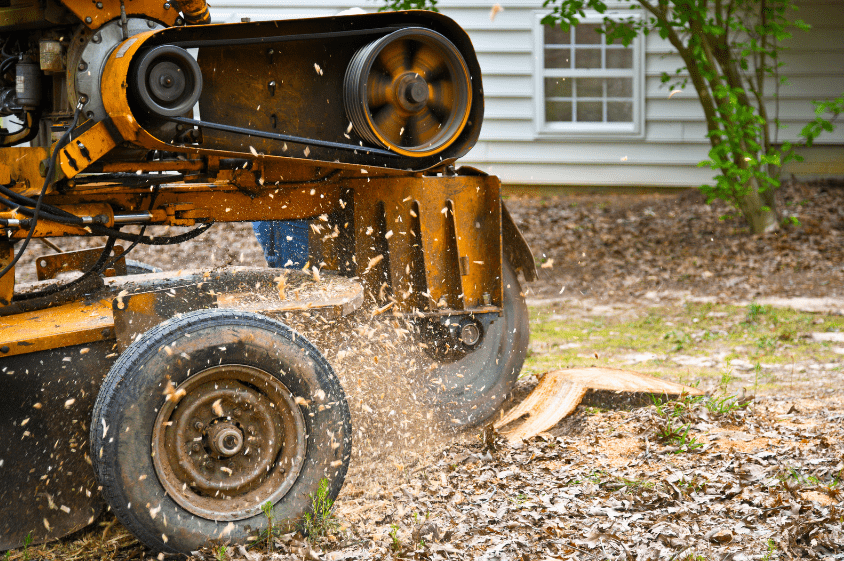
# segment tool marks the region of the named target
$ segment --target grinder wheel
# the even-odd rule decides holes
[[[358,135],[373,144],[384,147],[406,156],[421,157],[433,155],[445,149],[456,140],[467,124],[472,102],[471,80],[466,63],[455,46],[439,33],[423,28],[410,27],[396,31],[379,39],[360,49],[352,58],[346,72],[344,82],[344,100],[346,113]]]

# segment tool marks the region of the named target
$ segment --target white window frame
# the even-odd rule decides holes
[[[540,21],[549,11],[535,11],[534,16],[534,58],[535,62],[534,79],[535,120],[537,137],[546,138],[644,138],[644,108],[645,88],[644,65],[644,42],[640,33],[635,37],[629,48],[633,49],[633,68],[616,70],[566,69],[549,69],[548,73],[544,67],[545,53],[545,26]],[[547,122],[545,118],[545,82],[545,77],[590,78],[632,77],[633,81],[633,119],[631,123],[580,123],[574,122],[568,123],[556,121]],[[603,15],[596,12],[586,12],[586,17],[580,18],[581,23],[602,23],[605,17],[618,18],[642,17],[640,12],[624,10],[609,12]]]

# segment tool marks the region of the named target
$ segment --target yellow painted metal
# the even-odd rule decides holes
[[[91,231],[84,226],[69,225],[45,219],[43,217],[38,220],[33,237],[40,238],[70,236],[86,236],[91,235]],[[87,204],[62,205],[58,207],[79,217],[90,217],[103,216],[106,220],[101,224],[111,227],[114,223],[114,213],[110,205],[101,203],[85,203]],[[18,229],[12,231],[11,237],[17,239],[27,238],[28,230]],[[0,213],[3,218],[14,218],[20,220],[30,217],[14,212]]]
[[[51,308],[21,313],[0,318],[0,351],[7,348],[0,356],[10,356],[110,339],[114,337],[111,299],[91,302],[77,301]]]
[[[121,17],[121,4],[125,5],[126,16],[141,16],[159,21],[168,26],[174,25],[179,14],[173,3],[162,0],[134,0],[122,2],[118,0],[102,0],[95,2],[88,0],[61,0],[61,3],[77,16],[91,30],[97,29],[108,22]]]
[[[26,196],[37,196],[43,186],[42,162],[49,158],[49,153],[46,148],[14,147],[0,149],[0,183],[7,185],[15,182],[14,190]]]
[[[205,0],[181,0],[179,4],[185,18],[187,24],[192,25],[207,24],[211,22],[211,19],[207,4]]]
[[[405,309],[415,301],[408,289],[412,286],[414,269],[423,274],[427,290],[425,296],[430,309],[477,310],[490,306],[500,306],[502,301],[500,272],[501,268],[501,234],[500,185],[497,178],[488,176],[462,177],[426,177],[422,176],[348,181],[347,186],[354,190],[355,226],[355,256],[360,273],[373,295],[378,293],[385,282],[391,286],[394,297]],[[418,223],[418,232],[413,226]]]
[[[105,122],[99,122],[79,136],[73,139],[64,147],[60,151],[58,159],[61,170],[65,177],[72,178],[90,166],[115,147],[122,138],[113,139]]]

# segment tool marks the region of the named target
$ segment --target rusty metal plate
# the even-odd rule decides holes
[[[206,291],[197,290],[196,286],[192,284],[185,286],[166,288],[154,291],[123,295],[119,294],[112,302],[112,310],[114,321],[114,328],[118,347],[121,353],[140,335],[162,322],[180,313],[216,307],[216,297]]]
[[[101,380],[117,356],[110,341],[60,348],[0,359],[0,378],[2,385],[0,396],[0,484],[0,551],[22,546],[25,536],[30,535],[36,544],[58,538],[85,527],[97,517],[103,508],[90,462],[88,440],[91,412]]]
[[[87,271],[95,264],[102,254],[104,247],[52,254],[41,256],[36,259],[36,267],[37,277],[39,281],[54,279],[59,275],[63,273]],[[120,275],[126,275],[125,258],[121,258],[103,272],[104,276],[110,277]],[[124,250],[122,246],[114,245],[111,256],[122,255]]]

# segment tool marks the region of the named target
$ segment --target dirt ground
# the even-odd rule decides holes
[[[844,320],[844,183],[789,184],[780,192],[782,216],[790,223],[777,233],[749,236],[741,218],[723,204],[707,205],[697,192],[639,195],[608,193],[535,197],[508,195],[506,204],[536,254],[541,279],[524,288],[534,314],[544,323],[560,322],[560,330],[539,330],[515,399],[529,392],[541,374],[572,342],[563,324],[629,316],[646,333],[652,316],[674,326],[680,314],[708,321],[706,333],[738,333],[712,343],[704,333],[697,353],[691,351],[697,332],[688,328],[688,341],[661,323],[657,334],[634,352],[620,343],[600,347],[591,330],[570,358],[580,365],[614,366],[648,372],[650,367],[686,355],[713,363],[689,362],[681,370],[653,368],[660,375],[687,383],[699,383],[712,397],[622,406],[594,395],[553,429],[526,442],[510,443],[469,432],[458,434],[429,430],[426,410],[416,403],[413,387],[395,386],[396,374],[416,367],[417,357],[396,350],[402,343],[401,327],[387,323],[350,325],[326,352],[349,393],[356,433],[354,461],[334,511],[340,529],[314,545],[293,534],[278,536],[272,549],[212,546],[194,556],[197,560],[410,559],[717,561],[844,558]],[[197,240],[162,252],[133,251],[133,257],[163,268],[265,263],[248,225],[219,225]],[[59,545],[12,552],[8,559],[138,559],[152,557],[107,514],[94,527]],[[789,365],[777,365],[780,384],[760,385],[753,361],[765,362],[735,347],[763,348],[772,356],[797,353],[804,371],[788,380]],[[765,320],[750,322],[746,316],[782,306],[799,309],[800,316],[777,315],[770,337],[760,331]],[[789,324],[802,333],[781,340],[776,327]],[[609,322],[603,342],[628,325]],[[643,352],[659,357],[631,363],[628,356]],[[689,310],[687,303],[721,307]],[[822,333],[814,342],[807,333]]]

